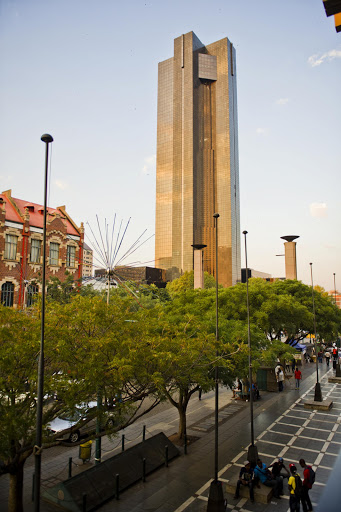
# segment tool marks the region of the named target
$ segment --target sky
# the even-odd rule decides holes
[[[241,231],[247,230],[248,266],[276,277],[285,276],[284,258],[275,255],[284,253],[282,235],[299,235],[297,242],[298,279],[310,285],[310,262],[312,262],[314,283],[333,291],[335,271],[337,288],[341,289],[340,117],[341,109],[341,33],[336,34],[333,18],[326,18],[322,0],[195,0],[60,0],[53,2],[38,0],[0,0],[0,191],[12,189],[12,196],[43,204],[45,144],[39,139],[44,132],[53,135],[49,180],[49,206],[64,206],[78,225],[82,222],[95,230],[98,216],[103,231],[105,222],[111,227],[116,213],[116,226],[131,219],[124,241],[127,248],[147,229],[141,240],[151,237],[134,255],[133,261],[152,262],[154,254],[156,163],[157,77],[158,63],[173,56],[173,39],[192,30],[205,45],[227,37],[236,47],[237,76]],[[243,250],[241,265],[246,266]]]

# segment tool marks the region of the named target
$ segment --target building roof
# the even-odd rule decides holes
[[[83,249],[88,251],[93,252],[93,249],[90,247],[84,242],[83,243]]]
[[[44,208],[42,205],[25,200],[11,197],[11,189],[0,194],[0,198],[6,203],[6,220],[23,224],[24,222],[25,209],[28,208],[29,216],[29,225],[33,227],[43,228]],[[79,236],[80,234],[76,226],[66,213],[63,208],[59,207],[57,209],[49,207],[47,207],[48,217],[52,215],[59,215],[65,224],[66,222],[67,234],[72,235]]]

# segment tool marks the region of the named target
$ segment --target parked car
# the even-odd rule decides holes
[[[87,404],[83,404],[79,406],[76,406],[74,410],[62,414],[48,424],[48,431],[53,435],[58,434],[56,440],[66,440],[72,443],[76,443],[80,438],[81,436],[88,435],[94,432],[96,428],[96,416],[89,420],[91,421],[86,422],[89,413],[97,407],[97,402],[93,401]],[[105,411],[104,415],[105,417],[105,429],[110,429],[114,427],[115,421],[113,411]],[[77,427],[69,433],[64,431],[71,428],[75,426]]]

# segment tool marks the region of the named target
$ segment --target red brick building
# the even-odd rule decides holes
[[[33,295],[41,291],[41,283],[43,256],[43,228],[44,206],[20,199],[13,198],[9,189],[0,194],[0,281],[1,303],[6,306],[12,306],[21,308],[31,304]],[[83,223],[78,227],[67,213],[64,205],[56,208],[47,207],[46,256],[46,280],[53,275],[64,281],[66,277],[66,271],[77,279],[82,277],[82,267],[84,232]]]

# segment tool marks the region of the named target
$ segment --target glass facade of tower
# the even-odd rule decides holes
[[[218,229],[218,282],[228,287],[240,280],[240,245],[239,190],[236,81],[235,50],[227,38],[206,46],[201,43],[194,33],[190,32],[174,40],[174,57],[159,64],[158,89],[157,164],[155,266],[166,269],[168,279],[174,279],[186,271],[193,269],[193,244],[205,244],[204,257],[204,270],[215,276],[215,232],[213,214],[220,213]]]

